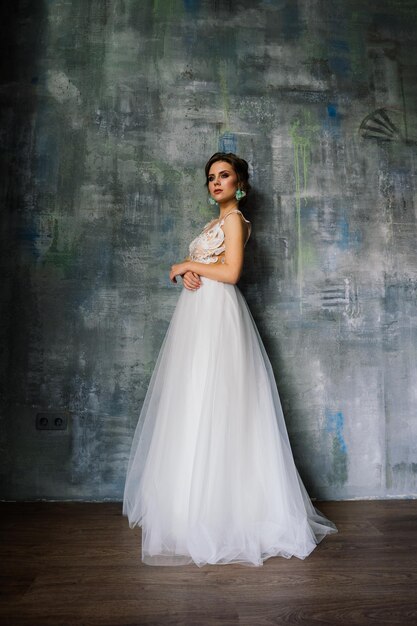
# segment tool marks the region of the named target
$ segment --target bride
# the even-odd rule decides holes
[[[244,205],[250,189],[247,161],[232,153],[214,153],[205,166],[206,184],[211,204],[219,209],[219,215],[207,224],[189,245],[189,257],[171,267],[170,279],[174,284],[181,275],[185,288],[181,292],[160,349],[140,413],[131,448],[123,499],[123,515],[127,516],[131,528],[137,525],[142,527],[142,561],[148,565],[221,564],[238,563],[249,566],[262,566],[264,561],[273,556],[306,558],[326,535],[337,532],[336,526],[314,507],[295,466],[273,370],[248,305],[237,285],[243,268],[245,247],[253,229],[239,208]]]

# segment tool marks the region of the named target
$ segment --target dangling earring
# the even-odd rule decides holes
[[[209,203],[212,205],[217,205],[217,203],[215,199],[210,195],[209,194],[208,199]]]
[[[239,201],[244,197],[246,196],[246,192],[243,190],[239,188],[238,188],[235,193],[235,198]]]

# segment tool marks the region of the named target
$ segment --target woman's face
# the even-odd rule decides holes
[[[208,189],[211,196],[218,202],[226,202],[234,197],[238,184],[237,176],[232,165],[227,162],[221,161],[217,161],[211,165],[208,176]]]

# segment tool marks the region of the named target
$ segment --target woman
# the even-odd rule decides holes
[[[189,245],[190,257],[171,267],[170,280],[176,283],[176,276],[182,276],[184,284],[157,359],[133,439],[124,492],[123,514],[128,516],[130,527],[142,526],[142,561],[148,565],[216,564],[239,563],[250,566],[261,566],[266,559],[273,556],[305,558],[327,534],[337,532],[336,526],[313,506],[295,466],[272,368],[251,313],[237,283],[242,271],[245,245],[251,233],[251,225],[238,208],[246,198],[250,188],[247,162],[232,153],[215,153],[208,162],[205,171],[210,203],[218,205],[219,213]]]

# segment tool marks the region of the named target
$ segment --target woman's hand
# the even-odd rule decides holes
[[[172,282],[177,283],[176,276],[180,275],[181,276],[185,274],[188,270],[188,266],[187,261],[172,265],[169,277]]]
[[[195,290],[199,288],[201,284],[200,275],[197,273],[189,270],[182,276],[183,280],[183,283],[186,288],[190,290]]]
[[[171,266],[170,276],[170,280],[175,283],[177,283],[176,276],[180,275],[183,279],[183,283],[186,288],[190,290],[194,290],[198,289],[201,285],[200,275],[194,271],[188,270],[188,265],[187,260],[185,261]]]

